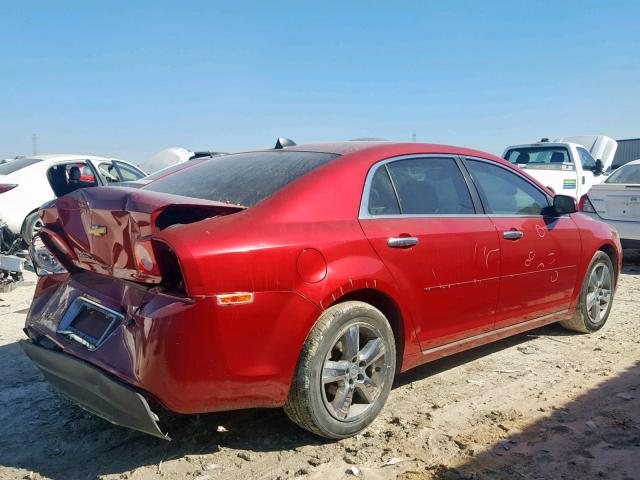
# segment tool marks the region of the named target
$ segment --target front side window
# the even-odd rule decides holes
[[[119,177],[121,181],[135,181],[145,176],[143,173],[131,166],[123,162],[116,161],[114,162],[117,166],[117,169],[119,173]]]
[[[98,168],[103,177],[105,178],[108,183],[114,183],[122,181],[118,172],[113,162],[109,161],[110,162],[103,162],[98,165]]]
[[[503,215],[541,215],[544,209],[550,205],[547,196],[527,180],[505,168],[482,161],[467,159],[467,165],[482,198],[487,213]]]
[[[585,170],[594,170],[595,168],[596,162],[588,151],[583,148],[578,147],[577,149],[581,160],[582,168]]]
[[[372,179],[369,201],[369,213],[373,215],[388,214],[423,215],[447,215],[474,214],[475,210],[467,185],[461,172],[454,160],[450,158],[436,158],[426,157],[400,160],[394,161],[380,166]]]

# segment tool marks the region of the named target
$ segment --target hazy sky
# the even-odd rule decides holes
[[[229,151],[272,145],[278,136],[292,137],[297,143],[370,137],[409,141],[415,129],[418,141],[468,146],[500,154],[506,145],[562,135],[600,133],[619,138],[640,137],[640,1],[521,2],[459,1],[314,2],[114,1],[32,1],[0,2],[0,158],[32,153],[32,133],[37,133],[39,153],[90,153],[116,156],[137,162],[168,146]]]

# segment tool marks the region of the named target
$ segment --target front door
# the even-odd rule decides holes
[[[562,312],[568,308],[571,296],[576,283],[577,268],[581,253],[580,238],[575,224],[570,216],[551,216],[548,196],[529,180],[505,167],[487,161],[467,159],[466,164],[473,178],[486,210],[499,234],[502,257],[501,282],[495,329],[537,318]]]
[[[395,280],[410,309],[421,347],[424,350],[489,330],[492,326],[498,297],[500,265],[500,243],[495,227],[489,218],[476,212],[480,207],[477,195],[471,193],[456,158],[443,156],[420,156],[388,160],[379,164],[370,172],[360,215],[360,222],[367,237]]]

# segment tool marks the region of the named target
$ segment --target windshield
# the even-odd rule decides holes
[[[568,150],[564,147],[524,147],[522,148],[516,148],[508,150],[505,155],[505,159],[521,168],[532,169],[557,170],[574,170],[575,167],[569,155]]]
[[[31,158],[19,158],[21,159],[12,160],[6,163],[0,165],[0,175],[7,175],[15,172],[21,169],[42,161],[43,160]]]
[[[182,170],[154,182],[143,188],[153,191],[222,202],[250,207],[258,203],[298,178],[338,157],[336,154],[308,152],[274,151],[262,151],[228,155],[205,161],[193,167]]]
[[[633,165],[628,165],[621,167],[615,171],[606,179],[605,183],[622,184],[640,184],[640,164],[635,164]]]

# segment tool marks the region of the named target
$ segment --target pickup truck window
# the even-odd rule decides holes
[[[578,147],[577,149],[580,156],[582,167],[585,170],[592,170],[596,167],[596,162],[588,151],[584,148]]]
[[[561,170],[565,171],[570,170],[575,170],[575,167],[567,149],[564,147],[523,147],[508,150],[505,155],[505,159],[521,168],[530,169]]]

